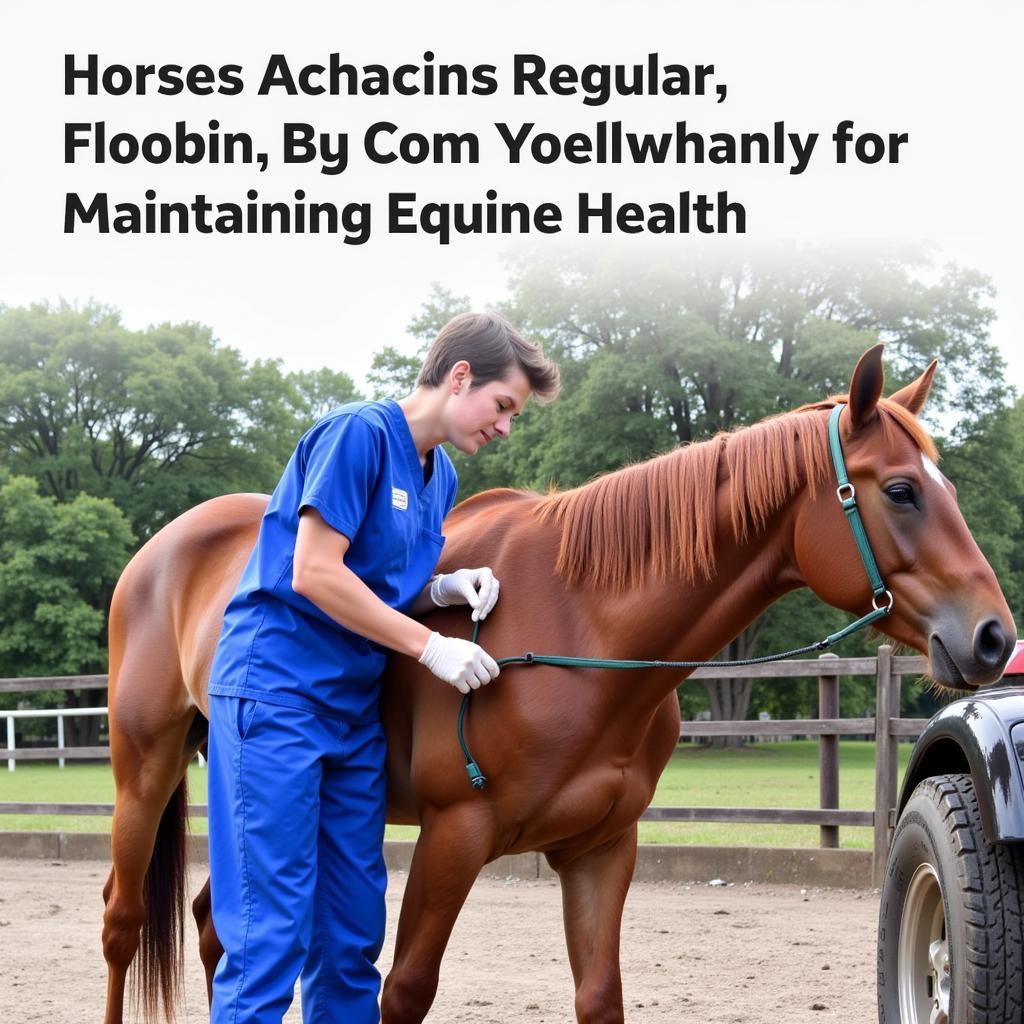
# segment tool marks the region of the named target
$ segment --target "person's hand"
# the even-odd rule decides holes
[[[445,607],[455,604],[468,604],[473,608],[472,621],[483,620],[493,608],[498,598],[500,586],[490,567],[472,569],[464,568],[449,574],[439,574],[433,578],[430,588],[430,597],[436,606]]]
[[[444,636],[436,632],[432,632],[423,651],[418,660],[436,676],[466,694],[497,677],[500,670],[494,659],[478,645],[465,639]]]

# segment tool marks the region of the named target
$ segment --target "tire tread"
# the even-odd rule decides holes
[[[966,929],[965,942],[967,963],[964,973],[971,1024],[1007,1024],[1024,1020],[1024,941],[1021,900],[1024,889],[1024,847],[1013,844],[992,844],[985,841],[980,810],[972,778],[965,773],[932,777],[922,782],[918,790],[930,795],[941,815],[951,840],[960,884],[960,897]]]

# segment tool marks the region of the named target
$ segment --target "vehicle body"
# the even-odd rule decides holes
[[[1024,1019],[1024,684],[1024,645],[1020,645],[998,686],[952,702],[931,718],[918,740],[910,760],[895,811],[895,827],[882,888],[878,937],[878,1020],[887,1024],[1016,1024]]]

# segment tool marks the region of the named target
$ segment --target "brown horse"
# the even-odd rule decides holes
[[[610,658],[707,659],[780,596],[801,585],[850,614],[867,611],[871,592],[837,497],[825,432],[831,399],[615,472],[576,490],[547,496],[507,490],[484,493],[461,504],[447,520],[444,565],[490,564],[502,582],[502,598],[481,633],[481,641],[496,658],[532,651]],[[459,910],[482,866],[503,854],[541,850],[560,878],[577,1017],[583,1022],[623,1020],[618,944],[622,910],[635,862],[637,823],[678,740],[677,672],[511,667],[473,699],[467,734],[491,781],[483,793],[470,788],[454,733],[459,696],[410,659],[395,658],[388,667],[383,711],[389,743],[389,821],[422,825],[403,900],[393,963],[381,997],[387,1023],[422,1021],[433,1001],[445,946]],[[140,947],[142,995],[148,1010],[173,1001],[182,941],[184,770],[204,741],[207,676],[224,609],[256,536],[265,497],[236,494],[205,503],[174,521],[147,544],[126,568],[114,597],[110,622],[110,732],[117,796],[102,942],[109,969],[106,1022],[121,1022],[127,970]],[[934,466],[935,448],[917,421],[935,368],[888,399],[882,399],[881,345],[861,357],[840,422],[848,469],[894,607],[879,627],[898,642],[929,654],[935,681],[954,688],[973,688],[998,678],[1015,640],[1015,628],[999,586],[958,511],[952,487]],[[221,952],[209,913],[208,888],[193,904],[208,979]],[[433,628],[452,635],[469,635],[469,615],[446,609],[434,614]]]

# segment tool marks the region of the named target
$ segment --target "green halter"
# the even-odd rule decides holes
[[[747,666],[777,661],[812,652],[826,650],[850,635],[888,615],[893,607],[893,596],[886,587],[879,571],[856,500],[855,488],[848,478],[839,431],[839,419],[845,404],[841,403],[832,408],[828,425],[829,448],[838,484],[836,494],[849,523],[865,570],[872,588],[872,610],[840,630],[810,645],[757,658],[729,661],[658,661],[599,659],[537,654],[531,653],[498,659],[498,666],[517,664],[543,664],[556,666],[617,669],[674,668],[696,669],[704,667]],[[461,703],[457,724],[458,739],[466,760],[465,767],[471,783],[476,790],[485,788],[487,780],[470,753],[464,737],[464,722],[471,694],[466,694]],[[481,624],[476,621],[472,641],[477,642]]]

